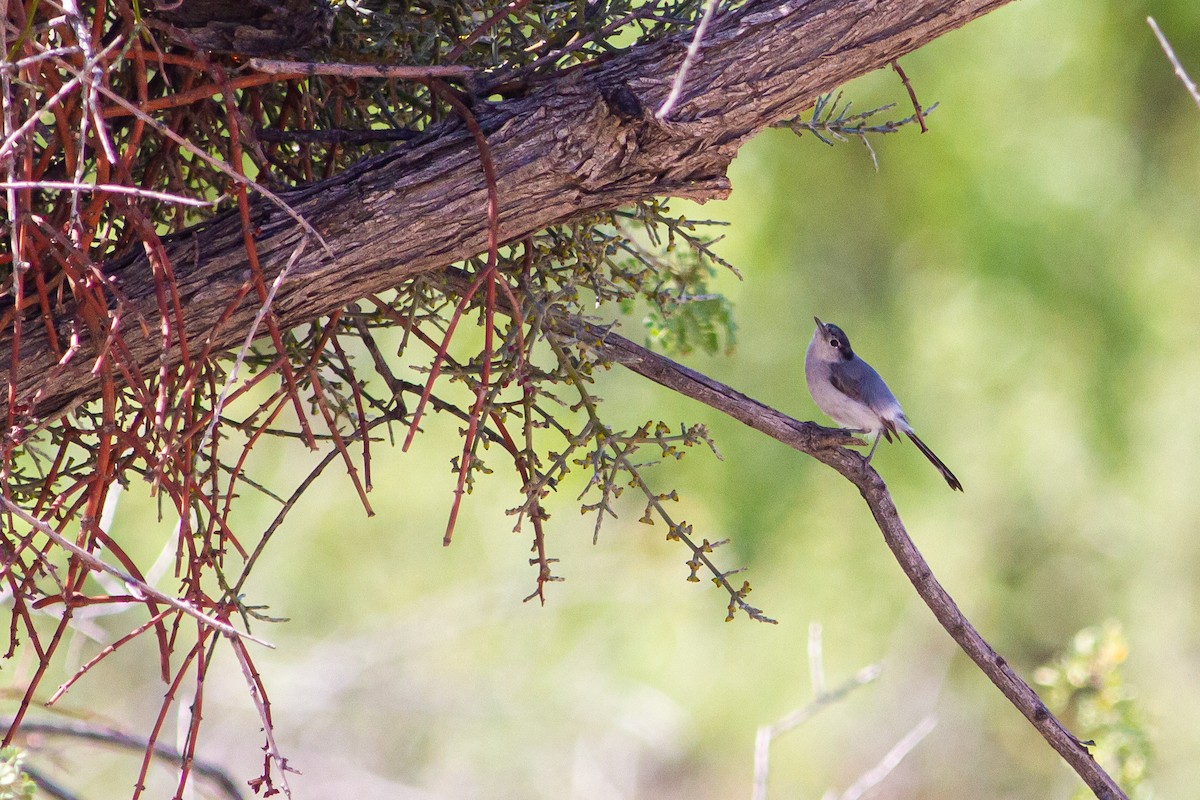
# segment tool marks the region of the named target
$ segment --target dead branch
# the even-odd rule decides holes
[[[149,746],[155,756],[176,763],[181,763],[185,756],[172,746],[158,742],[151,743],[145,738],[110,727],[81,721],[25,720],[20,727],[24,736],[52,736],[91,741],[133,751],[144,751]],[[192,764],[192,771],[211,782],[226,797],[238,800],[243,796],[237,782],[221,765],[197,758]],[[0,727],[10,727],[13,721],[11,717],[0,718]],[[45,779],[39,773],[35,779],[40,786]],[[37,771],[27,769],[32,775]]]
[[[1180,80],[1196,104],[1200,108],[1200,88],[1186,71],[1167,38],[1163,33],[1153,17],[1148,17],[1147,21],[1165,54],[1170,62],[1176,75]]]
[[[193,604],[165,593],[107,563],[91,552],[68,540],[43,521],[38,519],[7,498],[0,496],[0,506],[70,553],[91,570],[104,572],[114,576],[137,593],[168,605],[231,638],[245,638],[263,646],[273,649],[275,645],[240,630],[196,608]]]
[[[859,489],[890,549],[913,586],[951,637],[1086,783],[1100,800],[1128,799],[1122,790],[1095,760],[1085,745],[1062,725],[1033,690],[988,643],[963,614],[908,535],[885,482],[861,454],[842,448],[831,448],[820,426],[795,420],[716,381],[593,324],[578,320],[557,319],[553,323],[560,333],[568,333],[606,359],[619,364],[674,391],[704,403],[781,442],[814,457],[836,470]]]

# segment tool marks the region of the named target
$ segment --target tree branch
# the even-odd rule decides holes
[[[151,742],[144,737],[133,735],[117,729],[78,720],[65,721],[25,720],[20,724],[23,736],[61,736],[103,743],[128,750],[143,751],[150,747],[155,756],[180,764],[186,757],[172,746],[158,742]],[[243,796],[238,784],[221,765],[202,759],[192,759],[191,770],[202,777],[209,779],[220,792],[233,800],[240,800]],[[0,728],[8,729],[14,721],[12,717],[0,718]],[[35,770],[25,770],[38,776],[33,779],[41,786],[47,779]],[[56,796],[66,796],[64,790],[55,789]]]
[[[665,99],[692,37],[687,33],[630,49],[602,63],[553,75],[524,87],[526,93],[497,104],[476,99],[474,111],[496,161],[500,240],[510,242],[559,222],[658,196],[684,197],[702,201],[728,195],[727,166],[743,143],[772,122],[799,113],[821,94],[893,60],[1009,0],[751,0],[736,10],[715,15],[688,73],[688,79],[669,122],[657,122],[652,111]],[[410,276],[473,256],[487,248],[486,186],[469,132],[453,118],[389,152],[366,160],[332,179],[284,194],[284,199],[326,239],[334,255],[316,250],[284,283],[271,311],[281,329],[328,315],[358,298],[395,286]],[[252,322],[258,305],[252,291],[228,317],[223,312],[245,283],[248,269],[240,217],[235,214],[218,217],[168,241],[165,253],[175,273],[186,339],[211,343],[213,353],[234,348]],[[22,310],[31,317],[22,336],[16,375],[8,358],[0,359],[0,385],[9,385],[25,423],[99,395],[103,371],[92,369],[103,342],[83,331],[81,346],[60,364],[50,334],[31,308]],[[305,233],[287,213],[259,198],[250,209],[264,281],[273,281]],[[129,305],[121,310],[125,320],[158,318],[153,271],[146,254],[134,253],[105,267]],[[181,361],[177,346],[164,355],[161,337],[132,325],[122,330],[130,367],[152,370]],[[53,310],[59,340],[70,340],[75,312],[71,302]],[[0,349],[13,347],[11,324],[5,324]]]
[[[761,432],[832,467],[859,489],[888,545],[909,580],[950,636],[1102,800],[1128,799],[1121,789],[1096,761],[1082,742],[1067,730],[1048,709],[1037,694],[981,636],[933,574],[931,568],[908,535],[886,484],[861,454],[839,447],[831,447],[820,426],[795,420],[716,381],[593,324],[577,320],[556,319],[552,322],[558,332],[570,335],[596,353],[674,391],[697,400]]]

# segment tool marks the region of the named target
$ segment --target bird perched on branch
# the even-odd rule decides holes
[[[817,326],[806,353],[805,372],[808,388],[818,407],[836,422],[858,432],[875,435],[866,459],[870,462],[881,437],[892,441],[893,434],[899,442],[900,433],[905,434],[938,470],[953,490],[964,491],[961,483],[946,465],[914,432],[899,403],[877,371],[854,352],[846,335],[837,325],[824,323],[814,316]]]

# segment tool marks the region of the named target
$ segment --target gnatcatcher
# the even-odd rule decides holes
[[[845,333],[837,325],[824,323],[814,316],[817,327],[806,352],[805,371],[808,388],[817,406],[837,423],[862,433],[874,434],[875,439],[866,457],[869,463],[881,436],[891,442],[893,433],[900,442],[899,434],[903,432],[939,471],[953,490],[964,491],[961,483],[935,453],[916,436],[899,403],[877,371],[855,354]]]

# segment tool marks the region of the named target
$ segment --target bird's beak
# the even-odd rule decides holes
[[[819,329],[824,330],[826,325],[818,318],[815,315],[813,318],[816,324]]]

